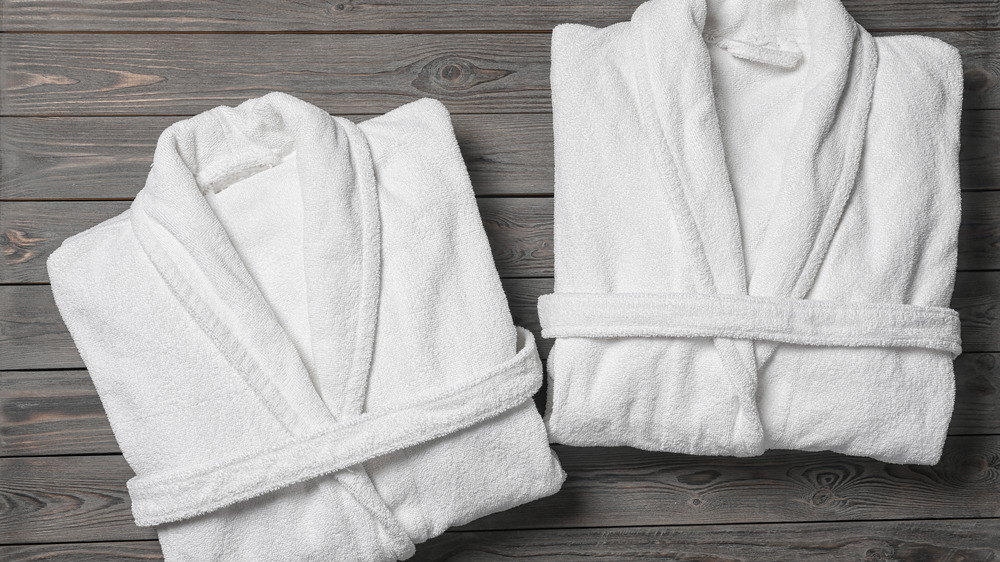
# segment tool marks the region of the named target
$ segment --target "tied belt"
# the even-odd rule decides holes
[[[903,304],[839,302],[731,295],[705,295],[681,293],[653,294],[617,294],[555,293],[539,297],[538,308],[544,338],[573,337],[596,338],[633,337],[703,337],[775,342],[810,346],[851,347],[918,348],[950,353],[955,358],[961,353],[960,322],[958,313],[952,309]]]
[[[302,481],[336,472],[387,454],[439,438],[495,417],[530,400],[541,384],[542,368],[532,333],[518,327],[520,350],[513,358],[481,374],[469,382],[451,387],[392,410],[366,412],[359,416],[324,427],[309,435],[292,439],[267,450],[259,451],[213,466],[196,470],[162,472],[129,480],[128,487],[136,523],[141,526],[151,526],[180,520],[216,510]]]

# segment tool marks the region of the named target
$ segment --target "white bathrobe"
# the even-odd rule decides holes
[[[66,241],[47,262],[56,302],[92,376],[126,460],[137,474],[127,484],[137,525],[155,525],[167,560],[394,560],[412,555],[415,545],[456,525],[554,493],[564,478],[531,397],[541,383],[541,366],[531,334],[513,325],[447,111],[438,101],[420,100],[358,126],[290,96],[274,92],[234,108],[220,107],[173,125],[160,136],[148,181],[128,211]]]
[[[720,455],[756,455],[769,448],[835,451],[901,463],[933,464],[939,458],[953,406],[953,359],[960,351],[959,315],[948,307],[953,288],[960,213],[958,167],[962,72],[957,50],[939,40],[915,36],[873,38],[834,0],[654,0],[639,7],[630,21],[601,29],[571,24],[557,26],[551,41],[555,151],[555,292],[538,302],[544,336],[558,338],[549,359],[550,393],[546,418],[551,441],[574,445],[626,445],[651,450]]]

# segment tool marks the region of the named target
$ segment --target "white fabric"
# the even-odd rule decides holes
[[[56,302],[94,380],[123,453],[136,475],[128,484],[137,525],[155,525],[167,560],[393,560],[409,557],[417,544],[453,526],[556,492],[564,478],[531,397],[541,383],[541,366],[531,333],[514,328],[446,109],[432,99],[415,102],[357,126],[288,95],[273,93],[234,108],[220,107],[173,125],[160,136],[148,181],[127,212],[67,240],[47,262]]]
[[[538,303],[544,336],[558,338],[549,359],[550,393],[546,419],[551,441],[574,445],[620,445],[697,454],[756,455],[769,448],[837,451],[903,463],[933,464],[938,460],[954,403],[953,357],[960,352],[958,314],[948,308],[954,282],[959,215],[958,150],[963,72],[957,50],[938,40],[913,36],[872,38],[835,0],[652,0],[639,7],[630,21],[601,29],[569,23],[555,28],[552,41],[552,85],[555,150],[555,292]]]

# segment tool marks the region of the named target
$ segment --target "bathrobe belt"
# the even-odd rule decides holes
[[[321,428],[309,435],[291,439],[268,450],[256,451],[221,464],[197,470],[174,471],[130,479],[128,487],[137,526],[152,526],[197,516],[313,478],[333,473],[387,454],[439,438],[497,416],[530,400],[541,384],[542,368],[532,333],[518,327],[522,348],[513,358],[466,382],[389,410],[374,411]]]
[[[960,322],[958,312],[948,308],[889,303],[817,301],[785,298],[677,293],[642,294],[555,293],[539,297],[538,308],[543,336],[549,338],[571,337],[594,338],[637,337],[704,337],[770,341],[797,345],[845,347],[920,348],[950,353],[955,358],[961,353]]]

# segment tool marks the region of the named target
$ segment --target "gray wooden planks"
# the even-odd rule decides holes
[[[919,560],[923,562],[988,562],[1000,557],[996,537],[1000,535],[1000,519],[973,519],[969,520],[817,523],[638,527],[449,532],[418,546],[413,562],[447,561],[454,562],[524,559],[566,562],[595,557],[607,562],[623,562],[646,559],[682,562],[697,560],[783,560],[837,562],[852,562],[860,560]],[[23,545],[0,547],[0,558],[9,562],[98,560],[109,561],[158,560],[162,557],[157,541],[148,540],[100,543]]]
[[[684,562],[699,561],[791,561],[838,562],[906,560],[929,562],[947,562],[952,561],[983,562],[996,560],[1000,555],[1000,520],[974,520],[969,521],[873,522],[860,523],[784,524],[721,526],[628,527],[609,529],[563,529],[469,532],[450,532],[418,546],[413,562],[448,561],[496,561],[526,559],[565,562],[595,558],[605,562],[625,562],[637,560],[650,560]]]
[[[151,162],[156,139],[163,129],[183,117],[10,117],[0,118],[0,199],[16,200],[132,198],[143,185]],[[552,194],[553,181],[551,114],[477,115],[453,115],[453,123],[476,193],[483,195]],[[1000,110],[967,110],[962,120],[961,181],[964,190],[1000,189]],[[354,116],[355,121],[369,116]]]
[[[0,560],[7,562],[34,562],[38,561],[55,562],[116,562],[162,560],[163,556],[158,541],[154,540],[137,541],[93,542],[70,544],[27,544],[11,546],[0,546]]]
[[[473,530],[790,522],[847,521],[877,519],[978,518],[1000,516],[1000,436],[949,437],[941,463],[933,467],[890,465],[873,460],[828,453],[773,451],[751,458],[703,457],[641,451],[624,448],[581,448],[554,446],[569,476],[559,494],[478,520],[460,529]],[[0,484],[0,498],[8,509],[0,513],[0,537],[13,537],[24,543],[153,539],[153,529],[136,527],[132,521],[125,482],[133,474],[121,456],[17,457],[0,459],[0,473],[8,474]]]
[[[549,36],[545,34],[194,34],[27,34],[0,34],[0,76],[0,115],[189,115],[223,104],[232,105],[278,88],[339,115],[381,113],[421,97],[437,97],[456,113],[498,113],[549,112]],[[1000,31],[941,31],[928,34],[952,44],[961,51],[965,68],[965,107],[971,109],[1000,109]]]
[[[87,370],[62,370],[57,371],[18,371],[0,372],[0,457],[15,456],[94,454],[111,454],[120,452]],[[950,435],[977,435],[1000,434],[1000,355],[992,353],[972,353],[960,356],[956,362],[956,404],[949,431]]]
[[[381,113],[422,97],[437,97],[455,112],[549,112],[549,36],[544,34],[486,35],[458,34],[359,34],[337,35],[295,34],[225,34],[221,35],[133,34],[0,34],[0,72],[4,77],[0,100],[2,115],[121,115],[130,114],[189,115],[223,104],[234,104],[279,89],[339,115]]]
[[[433,12],[420,0],[367,1],[363,0],[301,0],[291,3],[273,0],[233,3],[222,0],[188,0],[153,4],[136,0],[73,0],[3,0],[0,4],[4,17],[0,26],[1,31],[34,31],[40,29],[66,31],[350,31],[449,31],[454,29],[483,31],[548,30],[558,23],[571,22],[602,26],[629,19],[639,0],[618,3],[594,0],[524,2],[520,0],[498,0],[490,3],[490,9],[484,11],[482,3],[474,0],[451,0],[435,2]],[[1000,27],[1000,6],[996,0],[951,0],[946,2],[922,0],[844,0],[844,5],[861,24],[871,29],[938,29]]]
[[[87,372],[82,370],[65,370],[61,371],[0,371],[0,456],[27,455],[63,455],[109,453],[120,453],[98,395]],[[985,375],[987,381],[993,381],[992,373]]]
[[[60,317],[53,299],[50,287],[46,285],[0,285],[0,363],[4,370],[47,369],[77,369],[85,367]],[[966,352],[1000,352],[1000,319],[996,312],[1000,298],[1000,271],[984,272],[960,272],[957,277],[955,295],[951,304],[962,315],[963,347]],[[510,278],[502,279],[515,323],[531,330],[540,338],[540,333],[536,305],[538,296],[551,292],[553,283],[551,278]],[[551,340],[539,339],[539,353],[545,358],[551,346]]]

